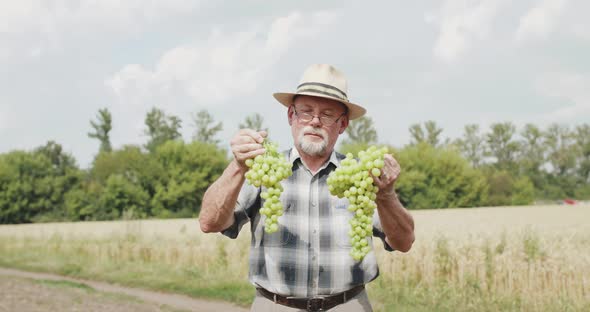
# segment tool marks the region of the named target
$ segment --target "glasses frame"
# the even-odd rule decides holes
[[[304,113],[298,113],[296,109],[295,105],[292,105],[294,113],[297,118],[300,122],[308,123],[313,121],[313,119],[317,117],[320,123],[324,126],[329,127],[337,123],[341,118],[347,114],[346,110],[334,120],[331,119],[335,117],[332,117],[315,115],[303,112]],[[302,118],[302,114],[303,116],[312,117],[307,121]],[[331,122],[327,123],[325,121],[326,119]]]

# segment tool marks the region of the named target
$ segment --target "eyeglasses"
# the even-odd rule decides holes
[[[318,118],[322,125],[326,126],[330,126],[334,124],[341,118],[346,115],[346,112],[342,113],[341,115],[337,117],[333,116],[318,116],[305,112],[298,113],[296,110],[295,106],[293,106],[293,110],[299,121],[307,123],[307,122],[311,122],[316,116]]]

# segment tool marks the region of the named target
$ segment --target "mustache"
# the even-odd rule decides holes
[[[323,140],[326,140],[327,138],[327,134],[325,131],[325,130],[309,126],[305,126],[303,130],[303,134],[312,134],[321,136]]]

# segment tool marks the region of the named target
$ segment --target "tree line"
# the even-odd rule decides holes
[[[461,137],[456,139],[442,138],[443,129],[433,121],[427,121],[421,124],[414,124],[409,127],[411,142],[402,148],[390,148],[400,163],[404,172],[397,186],[401,201],[411,209],[459,207],[521,205],[537,202],[552,202],[568,198],[585,200],[590,199],[590,124],[583,124],[573,127],[557,124],[552,124],[543,129],[533,124],[527,124],[519,130],[512,122],[494,122],[486,132],[476,124],[466,124]],[[343,146],[344,150],[355,151],[378,142],[376,131],[369,126],[373,124],[370,117],[363,117],[357,121],[353,121],[347,131],[349,135]]]
[[[100,147],[90,167],[82,170],[72,155],[65,152],[59,143],[51,141],[30,151],[16,150],[0,154],[0,223],[23,223],[32,222],[192,217],[198,216],[202,196],[208,186],[219,177],[230,160],[227,149],[220,147],[216,136],[223,128],[223,122],[217,122],[205,109],[192,116],[195,131],[190,141],[184,141],[180,133],[182,122],[179,117],[167,114],[161,109],[153,108],[145,116],[145,133],[148,139],[144,145],[127,145],[114,149],[111,144],[112,116],[108,109],[100,109],[90,124],[89,138],[97,140]],[[441,138],[442,130],[433,120],[410,126],[411,142],[403,147],[387,146],[403,167],[403,173],[397,185],[398,196],[409,209],[511,205],[530,204],[537,200],[551,201],[568,197],[582,199],[590,199],[590,126],[585,124],[572,128],[561,125],[550,125],[545,130],[529,123],[518,133],[515,126],[508,122],[494,124],[486,131],[481,131],[478,125],[466,125],[463,136],[454,140]],[[338,149],[342,153],[355,152],[374,144],[379,145],[377,133],[370,117],[366,116],[351,122]],[[238,128],[263,129],[263,117],[257,113],[246,117]]]

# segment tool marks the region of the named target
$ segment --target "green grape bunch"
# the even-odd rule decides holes
[[[265,138],[263,145],[266,151],[263,155],[259,155],[252,159],[247,159],[245,163],[249,170],[245,173],[245,177],[248,183],[256,187],[263,187],[260,197],[265,200],[260,212],[265,218],[265,232],[270,233],[278,232],[278,219],[283,213],[283,206],[280,197],[283,191],[283,188],[280,182],[292,175],[292,164],[288,162],[284,155],[277,151],[278,145]]]
[[[377,206],[376,201],[376,193],[380,190],[375,186],[373,177],[379,177],[384,164],[384,156],[387,152],[387,147],[379,148],[372,146],[367,149],[358,153],[358,160],[354,158],[353,154],[348,153],[337,169],[330,174],[327,180],[329,190],[331,194],[340,198],[346,197],[349,202],[348,210],[353,213],[353,217],[350,221],[350,227],[349,236],[352,247],[351,252],[351,256],[357,261],[362,260],[370,251],[370,242],[373,227],[372,222],[372,217]]]

